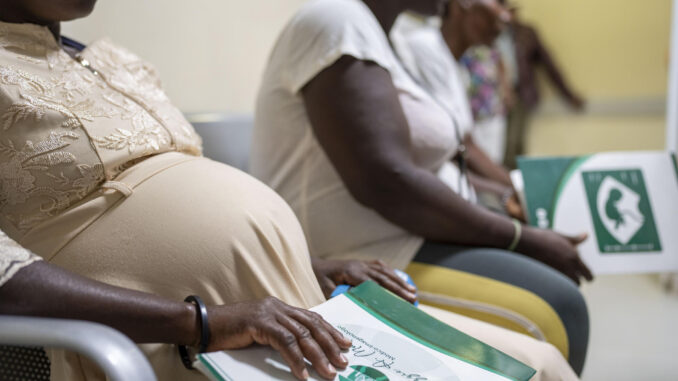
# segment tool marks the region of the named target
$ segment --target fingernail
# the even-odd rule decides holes
[[[332,365],[330,364],[329,363],[327,368],[330,373],[335,374],[337,372],[335,367]]]
[[[417,291],[416,290],[416,288],[414,286],[410,285],[408,285],[408,289],[413,292]]]
[[[340,354],[340,356],[342,363],[348,363],[348,359],[342,354]]]
[[[302,372],[302,377],[305,381],[306,380],[310,377],[309,373],[307,369],[304,369]]]

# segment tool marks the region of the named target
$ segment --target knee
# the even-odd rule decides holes
[[[575,325],[581,327],[588,327],[589,319],[587,304],[582,294],[577,286],[570,280],[562,276],[555,284],[555,291],[548,302],[558,313],[566,326],[571,325]]]
[[[531,365],[537,372],[532,380],[539,381],[563,381],[578,380],[578,377],[559,350],[551,344],[544,342],[541,346],[539,353],[540,358]]]

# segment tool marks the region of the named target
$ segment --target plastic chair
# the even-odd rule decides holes
[[[254,120],[253,116],[248,114],[241,114],[231,115],[224,113],[190,113],[186,115],[188,121],[192,123],[196,131],[203,138],[203,152],[204,156],[219,162],[225,163],[246,172],[248,171],[249,153],[251,145]]]
[[[97,364],[104,372],[110,381],[157,381],[155,375],[145,356],[131,340],[119,332],[107,326],[89,322],[68,320],[10,316],[0,316],[0,356],[0,376],[3,381],[18,381],[49,380],[49,363],[41,347],[59,348],[73,351],[86,356]]]

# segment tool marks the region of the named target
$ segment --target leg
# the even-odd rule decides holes
[[[446,296],[464,301],[450,309],[549,341],[563,353],[577,373],[581,373],[587,352],[589,329],[588,313],[585,301],[574,283],[556,271],[536,261],[518,254],[492,249],[474,249],[449,245],[426,243],[417,255],[414,262],[408,270],[423,292],[422,301],[428,294],[439,301],[438,306],[449,305],[449,300],[440,300]]]
[[[484,322],[426,305],[421,305],[421,309],[437,319],[446,323],[477,339],[502,351],[536,370],[536,374],[530,381],[561,381],[578,380],[576,375],[558,350],[551,344],[533,339],[524,335],[501,328]]]
[[[51,259],[52,263],[80,274],[106,283],[147,292],[177,300],[197,293],[209,304],[226,304],[274,296],[289,304],[306,308],[322,303],[324,298],[313,273],[303,232],[291,209],[270,189],[240,171],[206,159],[196,159],[152,174],[135,188],[132,194],[113,205],[100,217],[72,240]],[[142,348],[161,380],[193,381],[205,380],[201,373],[184,370],[174,345],[144,344]],[[104,380],[103,376],[82,357],[55,352],[52,371],[55,380]],[[144,169],[142,162],[136,170]]]

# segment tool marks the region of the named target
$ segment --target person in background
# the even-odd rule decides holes
[[[466,176],[458,176],[465,160],[471,168],[474,157],[463,154],[464,133],[447,108],[416,82],[399,60],[388,38],[399,15],[408,10],[428,16],[441,15],[446,1],[317,0],[306,3],[284,28],[270,56],[257,100],[250,167],[253,174],[274,188],[290,203],[300,220],[308,238],[311,254],[316,258],[382,260],[390,266],[406,270],[419,287],[421,300],[544,338],[557,338],[567,348],[568,337],[558,313],[578,324],[584,338],[588,333],[588,317],[584,301],[574,282],[593,278],[575,249],[586,236],[566,237],[553,232],[529,227],[477,205],[469,200]]]
[[[121,331],[142,346],[160,380],[206,380],[205,376],[182,365],[176,344],[211,351],[242,348],[257,343],[277,349],[299,379],[309,378],[307,361],[323,378],[332,379],[347,363],[341,352],[352,343],[308,308],[323,302],[335,284],[356,285],[365,280],[374,280],[407,300],[414,301],[413,290],[380,262],[310,260],[300,224],[286,203],[270,189],[244,173],[200,156],[200,139],[165,94],[153,66],[105,38],[86,46],[61,36],[59,23],[89,15],[96,0],[0,0],[0,267],[0,314],[85,320],[103,323]],[[536,368],[540,380],[576,379],[554,347],[488,324],[429,308],[429,312]],[[50,348],[52,381],[105,380],[103,373],[86,358]],[[205,302],[209,324],[202,327],[196,305],[181,300],[194,293]],[[208,342],[200,342],[203,330],[211,333]]]
[[[468,93],[475,123],[472,133],[475,142],[488,156],[495,163],[502,163],[505,153],[507,113],[505,98],[507,86],[505,70],[499,50],[495,47],[494,42],[489,45],[478,45],[470,47],[459,60],[468,77]]]
[[[492,46],[505,25],[511,19],[508,11],[499,0],[454,0],[447,6],[440,23],[437,19],[424,20],[410,14],[403,15],[397,22],[391,37],[399,57],[410,75],[436,99],[439,104],[444,107],[455,124],[467,137],[467,145],[474,149],[472,143],[478,140],[471,134],[475,127],[468,93],[465,87],[463,64],[458,61],[463,57],[468,57],[468,50],[475,46],[478,53],[478,48]],[[584,308],[573,314],[575,310],[561,300],[557,293],[546,292],[545,284],[555,284],[542,278],[535,283],[523,281],[519,284],[545,299],[559,312],[555,319],[537,320],[530,311],[518,310],[524,316],[537,322],[542,332],[549,332],[545,338],[557,345],[578,373],[583,369],[588,343],[588,317]],[[495,52],[492,64],[472,68],[486,78],[491,77],[487,74],[495,68],[498,56]],[[485,98],[494,100],[492,107],[502,107],[501,101],[495,93]],[[475,182],[480,197],[487,192]],[[516,284],[510,277],[498,276],[502,280]],[[471,161],[482,155],[481,151],[468,159]],[[467,264],[466,269],[476,273],[480,272]],[[491,49],[485,49],[486,54],[493,54]],[[432,263],[445,263],[441,260]],[[484,179],[486,183],[492,180]]]
[[[537,73],[540,68],[544,70],[550,83],[554,86],[558,93],[574,111],[583,111],[585,104],[584,99],[572,88],[563,75],[551,53],[543,43],[537,30],[532,26],[521,20],[518,7],[511,6],[512,20],[507,29],[505,38],[501,39],[504,47],[501,51],[508,52],[502,56],[507,63],[516,70],[514,86],[514,94],[510,103],[504,164],[510,168],[517,168],[517,156],[525,154],[525,140],[531,114],[535,111],[541,101]]]

